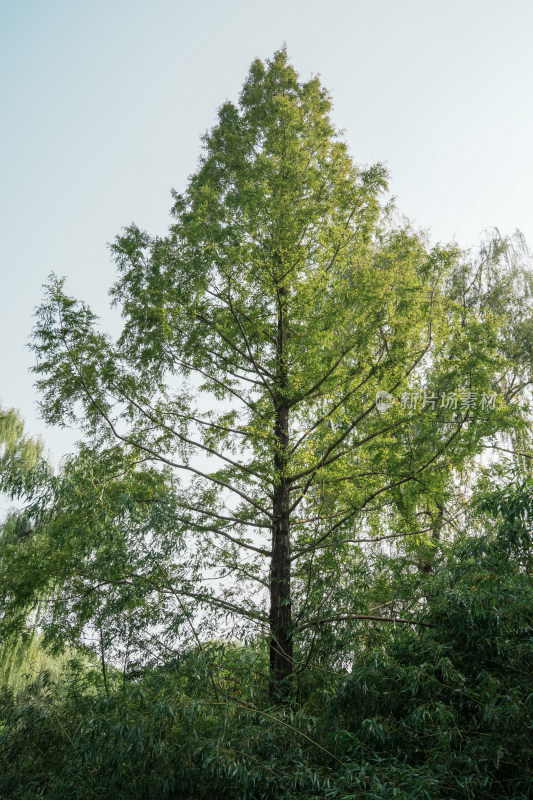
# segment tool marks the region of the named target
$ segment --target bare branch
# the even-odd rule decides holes
[[[308,552],[312,552],[316,549],[320,549],[337,546],[344,544],[357,544],[369,543],[374,544],[386,540],[401,538],[409,536],[422,535],[432,530],[431,526],[417,531],[404,532],[375,537],[352,539],[350,538],[328,543],[314,544],[310,545],[298,550],[295,549],[295,552],[291,559],[292,561]]]
[[[313,626],[335,622],[361,620],[392,623],[396,623],[412,625],[416,625],[429,628],[436,628],[436,625],[418,620],[412,620],[400,618],[395,618],[361,614],[346,614],[332,617],[324,618],[317,620],[312,620],[305,622],[298,626],[298,630],[303,630]]]
[[[210,532],[222,536],[236,544],[240,547],[256,552],[262,555],[270,557],[271,555],[271,551],[256,547],[241,540],[231,535],[223,529],[204,525],[195,522],[185,517],[176,516],[176,519],[190,526],[194,529],[205,532]]]
[[[263,475],[246,466],[239,463],[220,453],[213,448],[191,439],[181,434],[145,409],[135,399],[131,397],[119,386],[115,386],[116,390],[144,416],[158,427],[162,428],[183,442],[204,451],[235,467],[240,470],[261,480],[266,479]]]
[[[70,352],[68,345],[63,335],[64,343],[82,385],[83,389],[89,400],[99,412],[100,416],[104,419],[115,438],[135,448],[152,456],[154,459],[180,470],[188,471],[199,476],[236,494],[269,518],[273,517],[272,513],[266,509],[239,489],[213,476],[203,472],[189,465],[175,462],[158,453],[151,448],[136,441],[120,434],[100,403],[93,397],[92,393],[89,389],[79,366]]]

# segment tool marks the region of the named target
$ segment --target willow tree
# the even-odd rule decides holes
[[[208,568],[225,565],[237,579],[232,598],[250,582],[261,590],[230,602],[227,583],[217,592],[193,594],[168,567],[173,590],[225,614],[240,614],[269,630],[272,693],[288,691],[295,665],[294,645],[323,623],[365,617],[335,579],[326,590],[321,579],[351,562],[361,531],[373,533],[372,520],[388,503],[403,509],[415,505],[420,492],[437,498],[453,466],[464,464],[508,418],[500,401],[477,416],[471,404],[442,404],[440,396],[459,389],[481,396],[494,389],[494,377],[503,367],[498,345],[499,315],[465,308],[445,291],[462,260],[456,246],[432,248],[408,225],[398,221],[381,198],[387,187],[384,166],[357,167],[330,117],[331,99],[317,78],[302,82],[281,50],[268,63],[253,62],[238,103],[222,105],[216,126],[206,135],[199,166],[183,194],[174,194],[173,220],[167,237],[151,237],[133,224],[111,245],[120,276],[111,293],[123,311],[124,329],[117,343],[98,331],[92,310],[65,294],[63,281],[53,279],[38,315],[35,342],[45,418],[52,423],[83,423],[96,444],[117,439],[129,451],[184,476],[175,500],[175,517],[202,551]],[[404,393],[427,390],[425,402],[402,404]],[[378,391],[389,393],[379,412],[375,404]],[[263,611],[265,589],[269,594],[270,612]]]
[[[0,522],[0,683],[5,685],[14,675],[16,680],[21,679],[21,666],[28,666],[31,650],[35,656],[38,648],[33,640],[33,633],[28,625],[28,617],[34,603],[40,599],[39,593],[25,590],[18,592],[16,604],[12,602],[14,551],[20,552],[20,545],[31,533],[39,515],[28,504],[22,509],[8,508]],[[30,437],[26,434],[22,417],[15,409],[4,409],[0,406],[0,500],[15,500],[23,502],[31,495],[36,501],[39,509],[43,506],[41,490],[48,474],[48,468],[43,457],[44,448],[41,441]],[[18,574],[16,580],[21,584],[27,583],[27,575]],[[11,573],[7,581],[3,580],[6,572]],[[28,594],[33,595],[28,603]]]
[[[12,497],[19,497],[30,490],[35,480],[34,472],[35,468],[43,464],[43,443],[39,440],[28,436],[24,430],[24,422],[20,414],[14,409],[4,409],[0,407],[0,491]]]

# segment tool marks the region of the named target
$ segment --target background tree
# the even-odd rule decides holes
[[[434,524],[420,526],[417,514],[423,502],[438,510],[452,472],[466,466],[499,431],[511,431],[519,422],[518,406],[501,398],[480,416],[471,405],[441,406],[440,396],[460,389],[478,398],[495,390],[511,359],[501,341],[505,315],[496,305],[465,304],[462,294],[448,291],[465,271],[466,257],[454,246],[429,248],[425,240],[380,201],[387,185],[384,167],[357,168],[330,118],[331,99],[317,79],[301,82],[282,49],[266,65],[254,61],[237,105],[227,102],[220,108],[218,124],[206,135],[200,164],[183,195],[174,194],[173,221],[168,236],[154,239],[133,224],[112,245],[120,276],[111,293],[122,309],[125,329],[116,343],[98,331],[92,310],[65,294],[63,281],[53,279],[38,313],[34,344],[45,419],[55,424],[83,423],[92,448],[111,448],[111,441],[122,443],[127,458],[143,459],[182,476],[172,489],[173,512],[151,526],[151,535],[166,551],[165,567],[148,555],[133,579],[123,564],[99,577],[99,588],[144,580],[175,597],[182,619],[213,631],[213,615],[243,620],[240,632],[268,630],[272,697],[287,696],[295,669],[306,668],[320,631],[361,619],[393,619],[369,610],[372,597],[361,584],[361,539],[390,536],[392,518],[404,520],[394,536],[423,536]],[[407,391],[440,398],[410,407],[398,402]],[[376,408],[377,391],[388,391],[397,401],[381,415]],[[179,531],[184,550],[170,554],[171,530]],[[204,588],[221,570],[224,576],[217,590]]]
[[[0,408],[0,491],[15,498],[30,492],[34,482],[33,470],[37,467],[43,465],[43,443],[39,440],[27,436],[24,431],[24,423],[19,413],[14,409],[5,409]]]
[[[32,584],[23,573],[19,573],[20,587],[15,603],[12,591],[14,575],[14,560],[18,557],[26,542],[42,519],[47,502],[45,488],[49,475],[49,468],[44,458],[44,447],[42,441],[28,436],[25,432],[23,419],[15,409],[4,409],[0,408],[0,498],[18,501],[18,506],[7,510],[1,523],[0,552],[0,570],[9,574],[4,581],[0,581],[0,646],[3,660],[9,659],[9,651],[15,648],[20,654],[23,650],[20,635],[26,633],[27,615],[38,600],[37,594],[28,587]]]

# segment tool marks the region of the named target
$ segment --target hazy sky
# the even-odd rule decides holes
[[[163,0],[111,0],[82,3],[75,0],[0,0],[0,253],[0,404],[21,409],[31,434],[42,434],[56,461],[71,448],[77,434],[49,429],[38,418],[28,342],[34,309],[42,295],[41,285],[51,271],[68,277],[67,290],[89,302],[104,317],[104,327],[116,327],[107,309],[107,291],[115,276],[106,244],[131,220],[152,233],[166,232],[171,188],[182,189],[197,163],[201,136],[215,121],[217,107],[227,98],[235,100],[253,58],[267,58],[286,41],[291,60],[304,79],[318,73],[333,95],[335,122],[344,129],[356,162],[385,161],[391,173],[391,189],[401,210],[436,240],[457,240],[463,247],[475,247],[483,230],[494,225],[507,234],[519,227],[533,247],[533,2],[529,0],[365,0],[333,0],[190,2]]]

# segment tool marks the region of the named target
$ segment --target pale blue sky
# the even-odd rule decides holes
[[[74,433],[47,429],[38,417],[33,376],[28,373],[33,358],[26,346],[42,284],[51,271],[68,276],[67,290],[87,300],[112,328],[115,319],[107,312],[107,290],[115,278],[106,245],[131,220],[155,234],[167,228],[171,186],[181,191],[198,160],[201,134],[215,122],[216,109],[226,98],[235,99],[253,58],[268,58],[285,41],[293,64],[304,78],[317,72],[333,94],[335,122],[344,129],[356,162],[384,161],[391,171],[391,188],[400,209],[436,240],[456,240],[463,246],[476,246],[483,230],[494,225],[507,234],[520,227],[533,247],[533,3],[529,0],[372,0],[332,0],[189,2],[162,0],[94,0],[90,3],[61,0],[0,0],[0,305],[0,403],[21,409],[30,433],[42,434],[56,461],[77,439]]]

